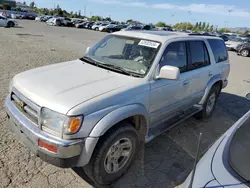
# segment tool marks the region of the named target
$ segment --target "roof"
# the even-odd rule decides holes
[[[198,39],[196,38],[205,39],[203,38],[210,39],[208,38],[212,39],[216,38],[222,40],[222,39],[218,37],[208,36],[194,35],[190,36],[189,33],[173,32],[163,31],[137,30],[135,31],[123,31],[115,32],[114,35],[125,36],[129,37],[140,38],[159,42],[164,43],[168,40],[176,38],[191,38]]]

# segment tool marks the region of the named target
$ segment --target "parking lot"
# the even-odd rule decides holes
[[[33,68],[50,64],[76,59],[84,55],[86,47],[92,45],[107,34],[104,33],[83,29],[60,27],[51,27],[39,22],[20,20],[18,28],[0,28],[0,61],[1,65],[0,70],[0,138],[0,187],[30,187],[34,188],[61,187],[73,188],[82,187],[92,187],[70,169],[60,169],[42,161],[31,153],[8,131],[6,117],[3,106],[5,97],[8,93],[8,85],[12,77],[18,73]],[[158,137],[146,145],[142,147],[138,157],[134,164],[123,178],[113,185],[114,188],[127,187],[173,187],[183,182],[191,170],[193,165],[197,141],[199,133],[202,132],[203,136],[201,144],[201,152],[204,153],[209,147],[217,139],[240,117],[250,109],[250,101],[245,99],[245,95],[250,92],[250,58],[238,57],[234,52],[230,52],[231,69],[228,88],[224,89],[219,99],[218,104],[212,118],[201,121],[191,118]]]

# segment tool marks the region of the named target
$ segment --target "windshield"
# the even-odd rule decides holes
[[[229,148],[229,161],[230,165],[236,173],[246,180],[246,181],[250,181],[250,159],[249,161],[250,153],[250,117],[248,117],[248,118],[242,125],[235,133],[232,138]]]
[[[134,38],[119,36],[114,35],[110,35],[106,37],[90,50],[86,57],[90,58],[96,62],[100,64],[106,65],[110,65],[121,68],[132,73],[138,74],[142,76],[146,75],[146,74],[150,68],[153,61],[160,47],[160,43],[158,42],[151,41]]]

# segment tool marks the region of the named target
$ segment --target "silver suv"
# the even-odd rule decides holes
[[[199,118],[205,118],[210,117],[222,88],[226,87],[230,68],[227,51],[223,40],[215,37],[191,36],[187,34],[152,31],[121,31],[107,36],[92,48],[88,48],[85,56],[77,60],[38,68],[21,73],[15,76],[11,83],[9,93],[5,102],[6,111],[10,120],[10,127],[20,139],[40,158],[59,167],[82,167],[89,177],[101,186],[110,184],[122,176],[128,169],[134,160],[140,142],[147,143],[155,137],[180,122],[193,115]]]

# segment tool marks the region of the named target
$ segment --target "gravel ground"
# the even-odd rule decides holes
[[[84,53],[87,46],[90,46],[107,34],[98,32],[73,28],[48,27],[43,23],[37,23],[33,21],[27,21],[19,21],[20,28],[0,28],[0,57],[1,61],[0,76],[0,85],[1,83],[0,95],[0,187],[30,187],[34,188],[61,187],[73,188],[82,187],[92,187],[70,169],[60,169],[42,161],[31,153],[8,131],[6,117],[3,108],[4,99],[8,92],[8,84],[13,75],[28,69],[53,63],[57,63],[75,59],[81,57]],[[220,97],[213,117],[207,120],[199,121],[193,118],[191,118],[158,137],[142,148],[136,161],[127,174],[112,187],[172,187],[182,183],[191,170],[198,134],[203,131],[203,137],[201,145],[202,153],[241,116],[250,109],[250,102],[243,97],[250,91],[250,58],[239,57],[234,53],[230,53],[231,67],[231,71],[229,79],[229,85],[223,92]]]

